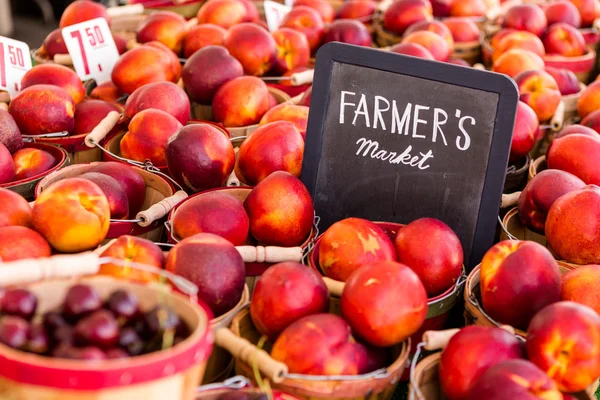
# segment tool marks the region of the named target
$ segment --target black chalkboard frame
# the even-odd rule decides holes
[[[492,141],[488,161],[480,208],[478,212],[474,241],[470,257],[465,258],[465,265],[469,271],[479,264],[485,253],[493,244],[497,223],[498,214],[509,158],[512,137],[507,137],[503,132],[513,132],[519,95],[515,82],[507,76],[500,74],[412,57],[360,46],[331,42],[321,47],[317,52],[308,123],[304,154],[301,178],[314,199],[321,159],[321,151],[327,106],[329,102],[332,70],[335,62],[396,73],[499,94],[499,98]],[[322,231],[329,227],[319,226]]]

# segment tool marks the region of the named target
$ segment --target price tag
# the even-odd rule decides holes
[[[98,18],[63,28],[62,33],[63,38],[73,62],[75,70],[82,81],[93,79],[99,84],[106,82],[110,80],[112,70],[119,57],[119,54],[106,20],[103,18]]]
[[[22,78],[25,73],[32,68],[32,64],[29,47],[26,43],[0,36],[0,90],[6,90],[12,97],[20,91]]]
[[[276,1],[265,0],[264,5],[265,15],[268,27],[268,29],[272,32],[278,29],[282,22],[286,14],[291,10],[291,6],[286,5],[275,2]]]

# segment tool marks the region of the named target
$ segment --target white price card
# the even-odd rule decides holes
[[[269,31],[273,32],[278,29],[282,22],[286,14],[291,10],[290,6],[278,3],[274,1],[265,0],[264,5],[265,15]]]
[[[29,46],[26,43],[0,36],[0,90],[6,90],[12,98],[20,91],[22,78],[25,73],[32,68],[32,64]]]
[[[111,79],[112,69],[119,58],[119,54],[107,22],[103,17],[87,21],[66,27],[62,29],[62,36],[73,61],[74,68],[81,80],[85,80],[94,79],[98,85]]]

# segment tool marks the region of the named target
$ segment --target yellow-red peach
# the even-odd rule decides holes
[[[78,178],[89,180],[97,185],[105,195],[109,204],[110,214],[111,219],[126,219],[129,214],[128,199],[125,191],[118,181],[108,175],[95,172],[86,172],[86,173],[79,175]]]
[[[586,45],[584,37],[579,31],[579,30],[568,24],[564,23],[556,23],[548,28],[544,38],[544,42],[545,48],[548,54],[556,54],[568,57],[575,57],[583,55],[586,50]]]
[[[4,204],[0,209],[0,227],[11,226],[20,226],[31,227],[32,223],[32,212],[29,203],[19,194],[11,190],[3,188],[0,188],[0,204]]]
[[[301,6],[306,6],[315,9],[321,16],[325,24],[331,23],[334,19],[335,15],[335,11],[331,3],[325,0],[294,0],[294,7]]]
[[[108,81],[97,86],[91,91],[89,96],[91,99],[95,99],[102,100],[110,102],[117,102],[124,94],[112,81]]]
[[[391,47],[390,51],[395,53],[407,55],[421,58],[430,60],[434,60],[433,56],[429,50],[420,44],[414,43],[400,43]]]
[[[16,180],[16,170],[13,158],[7,148],[0,142],[0,184],[8,183]]]
[[[547,27],[547,19],[541,7],[534,3],[527,3],[516,5],[508,9],[505,16],[504,15],[503,27],[526,31],[528,31],[541,38]]]
[[[135,215],[141,208],[145,199],[146,185],[144,180],[141,175],[137,172],[137,167],[132,166],[117,162],[110,161],[110,162],[95,163],[89,170],[89,172],[95,172],[107,175],[116,180],[121,186],[127,195],[129,212],[131,216]]]
[[[552,76],[543,70],[535,71],[524,71],[515,76],[514,79],[518,87],[521,101],[529,105],[537,115],[539,122],[548,121],[553,117],[561,101],[561,95],[556,82]]]
[[[235,161],[235,153],[229,138],[225,136],[221,130],[211,124],[203,123],[195,123],[183,127],[168,140],[165,151],[167,165],[171,176],[183,187],[194,192],[206,190],[222,186],[233,170]]]
[[[582,134],[570,134],[553,141],[549,149],[547,156],[547,161],[549,168],[560,169],[572,173],[588,184],[600,185],[600,170],[598,167],[600,158],[600,137]]]
[[[301,105],[287,104],[281,104],[272,108],[264,115],[259,124],[260,125],[264,125],[272,122],[281,121],[287,121],[293,124],[301,135],[303,139],[305,138],[308,119],[309,107]]]
[[[349,0],[343,2],[336,14],[336,18],[341,19],[341,18],[352,19],[359,19],[366,23],[370,23],[370,17],[374,15],[376,8],[376,2],[369,0]]]
[[[185,124],[190,118],[190,101],[184,90],[177,85],[171,82],[158,82],[145,85],[137,89],[129,96],[125,105],[125,117],[132,118],[138,113],[146,109],[156,109],[164,111],[176,118],[181,124]]]
[[[129,125],[129,130],[123,137],[120,144],[120,149],[123,157],[138,161],[150,160],[154,165],[161,166],[166,166],[165,149],[168,139],[172,136],[183,126],[179,121],[169,114],[161,110],[152,109],[148,109],[140,112],[133,117]]]
[[[319,266],[325,275],[335,280],[346,281],[355,270],[365,264],[383,261],[396,261],[396,255],[394,246],[388,235],[376,224],[368,220],[357,218],[348,218],[332,224],[325,232],[321,238],[318,253]]]
[[[63,88],[71,97],[76,105],[84,99],[86,93],[82,82],[73,70],[62,65],[50,63],[36,65],[23,76],[21,83],[22,89],[35,85],[43,84],[50,85],[54,85]]]
[[[158,41],[149,41],[145,45],[159,50],[163,53],[163,57],[166,56],[165,60],[165,70],[167,75],[170,79],[167,80],[177,84],[181,76],[182,66],[179,57],[175,53],[162,43]]]
[[[578,10],[581,17],[581,27],[588,27],[592,25],[594,21],[598,16],[598,9],[596,1],[592,0],[569,0],[574,4]]]
[[[53,59],[56,54],[67,54],[68,50],[62,36],[62,29],[56,29],[47,35],[43,43],[43,48],[49,58]]]
[[[511,49],[499,55],[501,56],[495,60],[493,64],[492,71],[505,74],[512,78],[516,77],[519,73],[532,70],[544,70],[544,61],[540,56],[528,50],[516,49]]]
[[[591,136],[595,138],[600,139],[600,133],[590,127],[578,124],[573,124],[565,127],[555,136],[554,140],[561,138],[568,135],[575,134],[581,134]],[[552,145],[552,141],[551,143],[550,145]]]
[[[233,26],[229,29],[224,40],[224,44],[230,54],[238,60],[242,65],[246,75],[261,76],[270,70],[274,63],[277,51],[277,45],[272,35],[267,31],[253,23],[244,23]]]
[[[576,28],[581,27],[581,17],[578,9],[571,1],[565,0],[559,0],[546,5],[544,9],[548,24],[549,27],[556,23],[566,23]]]
[[[589,128],[593,130],[597,133],[600,133],[600,110],[597,110],[587,115],[581,122],[582,125]],[[599,139],[600,139],[600,136],[593,136],[595,137]]]
[[[127,235],[121,236],[105,250],[101,253],[100,257],[109,257],[124,261],[124,265],[109,263],[101,265],[99,274],[104,275],[108,275],[127,280],[141,282],[154,282],[159,280],[159,275],[127,265],[130,262],[142,264],[162,269],[165,263],[165,257],[163,251],[152,241],[139,237]]]
[[[97,2],[84,0],[76,0],[67,6],[63,12],[59,22],[59,26],[61,29],[71,25],[98,18],[105,18],[110,25],[110,18],[105,6]]]
[[[491,248],[485,255],[481,263],[480,278],[482,305],[484,309],[489,316],[499,323],[507,324],[519,329],[526,329],[531,319],[540,310],[550,304],[560,300],[560,273],[558,265],[548,249],[538,243],[530,241],[502,241]]]
[[[539,125],[538,118],[534,111],[530,106],[519,100],[517,107],[517,111],[511,144],[510,157],[510,161],[516,161],[525,157],[532,150],[539,138]]]
[[[458,1],[453,1],[450,7],[450,15],[453,17],[479,17],[484,16],[487,10],[486,2],[482,0],[462,0]]]
[[[416,22],[433,19],[432,7],[430,2],[425,0],[399,0],[392,3],[383,14],[383,26],[386,30],[395,34],[400,35],[410,26]]]
[[[174,12],[168,11],[159,11],[151,14],[140,23],[136,29],[136,38],[137,42],[142,43],[153,41],[158,41],[162,43],[175,53],[180,54],[183,47],[183,41],[187,31],[186,22],[182,16]]]
[[[4,110],[0,110],[0,143],[6,147],[11,154],[23,147],[23,142],[20,130],[11,114]]]
[[[111,112],[113,111],[121,113],[123,109],[115,103],[101,100],[89,99],[91,100],[86,100],[76,106],[75,111],[75,117],[73,134],[75,135],[89,133]]]
[[[434,33],[440,36],[445,39],[450,49],[454,49],[454,42],[452,33],[448,27],[443,23],[439,21],[423,21],[417,22],[413,24],[407,28],[404,34],[406,36],[414,32],[421,31],[429,31]]]
[[[327,43],[335,41],[354,45],[370,47],[372,44],[371,34],[368,30],[365,24],[360,21],[349,19],[339,19],[330,24],[324,37],[324,43]]]
[[[587,306],[593,309],[600,315],[600,265],[585,265],[577,268],[568,272],[562,277],[561,292],[561,300],[568,301],[573,301]]]
[[[310,58],[310,46],[304,34],[290,28],[281,28],[272,33],[277,46],[276,56],[274,62],[274,69],[279,73],[283,74],[296,68],[307,66]]]
[[[453,49],[449,46],[447,41],[441,36],[430,31],[416,31],[404,37],[401,43],[414,43],[419,44],[426,48],[433,56],[436,61],[447,61],[452,53]]]
[[[454,17],[450,18],[447,18],[442,21],[445,26],[447,26],[451,33],[454,43],[468,43],[475,42],[479,41],[480,33],[479,27],[477,25],[472,19],[464,17]]]
[[[315,9],[305,6],[296,6],[289,12],[286,15],[282,21],[280,28],[291,28],[304,34],[310,46],[312,52],[315,52],[321,44],[323,39],[325,26],[321,16]]]
[[[304,140],[293,123],[286,121],[276,121],[259,127],[241,145],[239,151],[239,170],[243,176],[245,181],[252,185],[259,183],[275,171],[285,171],[299,178],[302,167],[302,162],[304,150]]]
[[[0,227],[0,262],[7,262],[25,259],[50,257],[51,253],[51,248],[47,241],[37,232],[29,228],[22,226],[8,226],[4,227]]]
[[[19,92],[12,100],[9,106],[9,112],[12,116],[17,124],[22,134],[27,135],[38,135],[66,131],[72,133],[74,126],[74,121],[75,105],[70,95],[63,89],[57,86],[49,85],[34,85]]]
[[[253,293],[250,308],[250,314],[253,322],[258,331],[274,340],[283,330],[296,321],[306,316],[316,314],[329,312],[329,292],[320,275],[315,271],[297,262],[284,262],[269,267],[257,282]]]
[[[36,231],[42,234],[55,250],[66,253],[77,252],[93,249],[103,241],[108,231],[110,223],[110,208],[106,197],[98,185],[88,180],[77,178],[67,178],[55,182],[42,191],[35,201],[32,213],[33,226]]]
[[[532,320],[527,331],[526,347],[529,360],[535,364],[553,380],[562,391],[574,393],[584,390],[600,377],[600,320],[600,316],[591,308],[574,302],[562,301],[548,306],[539,312]]]
[[[581,91],[580,83],[577,77],[573,71],[563,68],[557,68],[545,66],[545,71],[553,77],[557,84],[562,96],[578,93]]]
[[[301,245],[308,237],[312,228],[314,216],[314,209],[312,199],[307,189],[299,179],[284,171],[278,171],[273,173],[256,185],[245,201],[244,206],[249,217],[251,235],[260,242],[269,245],[288,247]]]
[[[437,18],[445,18],[450,16],[451,8],[455,0],[430,0],[432,6],[433,12],[433,16]]]
[[[427,294],[424,287],[416,273],[405,265],[394,261],[379,261],[364,264],[354,271],[346,281],[340,302],[342,316],[347,320],[356,334],[370,344],[379,347],[392,346],[405,340],[418,331],[424,322],[427,314]]]
[[[165,269],[187,279],[198,286],[198,298],[209,306],[216,318],[229,311],[240,301],[245,285],[245,266],[241,255],[231,243],[225,239],[216,235],[208,233],[199,233],[199,234],[186,238],[171,249],[167,257]]]
[[[128,39],[121,35],[116,34],[112,34],[113,39],[117,48],[119,55],[121,55],[125,53],[128,49]]]
[[[505,31],[507,32],[497,39],[499,40],[494,41],[492,46],[493,50],[492,59],[495,62],[504,53],[512,49],[517,49],[526,50],[536,54],[542,58],[546,53],[542,40],[530,32],[526,31]]]
[[[35,148],[22,148],[13,154],[13,159],[15,167],[16,180],[26,179],[41,174],[50,169],[56,165],[57,161],[53,155],[46,151]]]
[[[197,14],[197,17],[199,24],[204,24],[208,23],[217,25],[227,29],[237,24],[245,22],[253,22],[257,20],[254,10],[252,10],[253,4],[248,5],[249,2],[245,2],[240,0],[209,0],[201,6]]]
[[[218,88],[212,100],[213,116],[216,121],[222,123],[227,127],[238,127],[250,125],[258,123],[270,108],[270,99],[268,90],[266,84],[259,78],[248,76],[234,78]]]
[[[206,23],[207,24],[198,25],[190,29],[187,33],[184,39],[183,50],[184,57],[188,58],[197,51],[205,47],[213,45],[223,46],[224,40],[227,31],[220,26],[214,24]]]
[[[580,97],[577,104],[577,108],[579,116],[583,119],[589,114],[599,109],[600,109],[600,81],[596,80],[585,88],[581,93]]]

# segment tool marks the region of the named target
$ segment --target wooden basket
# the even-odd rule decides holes
[[[46,53],[42,45],[40,48],[34,49],[31,51],[31,55],[33,62],[33,66],[40,64],[51,63],[55,63],[54,60],[49,57]],[[60,64],[65,66],[74,70],[74,66],[71,64]]]
[[[0,391],[3,399],[36,400],[49,399],[72,400],[129,400],[133,399],[156,400],[192,400],[195,396],[195,388],[202,378],[207,359],[211,351],[212,343],[207,314],[202,308],[194,304],[186,297],[177,293],[169,293],[152,286],[133,283],[104,276],[80,278],[83,283],[93,286],[104,298],[114,290],[125,289],[138,296],[143,309],[149,309],[158,304],[168,304],[192,329],[191,336],[170,349],[131,358],[87,363],[79,361],[45,357],[12,349],[0,344]],[[27,286],[39,299],[38,312],[43,312],[57,308],[73,282],[72,278],[33,283]]]
[[[547,156],[541,156],[533,161],[530,165],[528,172],[528,180],[532,180],[537,174],[538,173],[547,168],[546,157]]]
[[[231,394],[234,391],[231,389],[216,389],[214,390],[209,390],[205,392],[199,392],[196,396],[196,400],[222,400],[226,397],[220,397],[227,394]],[[273,391],[272,395],[274,400],[299,400],[298,398],[282,392],[278,391]],[[235,393],[254,394],[258,394],[262,393],[260,389],[254,388],[244,388],[235,390]]]
[[[585,83],[580,83],[580,92],[571,94],[570,95],[562,96],[562,100],[565,106],[564,113],[564,121],[572,121],[576,117],[578,117],[577,104],[580,97],[586,87]]]
[[[142,226],[134,221],[133,219],[124,221],[110,219],[110,227],[106,239],[118,238],[123,235],[131,235],[141,237],[152,241],[159,242],[161,238],[163,230],[163,221],[159,219],[153,221],[147,226]],[[173,187],[166,180],[159,176],[150,172],[131,166],[131,168],[135,168],[136,172],[141,175],[145,182],[146,186],[146,192],[142,210],[146,210],[161,201],[174,195]],[[35,189],[36,197],[46,188],[54,182],[63,179],[76,177],[88,171],[99,163],[93,163],[89,164],[80,164],[74,165],[52,174],[46,177],[39,182]]]
[[[193,118],[197,120],[208,121],[213,121],[212,106],[202,105],[196,103],[192,103],[192,109],[191,113]],[[258,124],[241,127],[225,127],[230,132],[232,137],[246,136],[258,128]],[[275,98],[278,104],[280,104],[288,101],[292,98],[288,94],[281,90],[268,85],[268,90]]]
[[[593,80],[594,76],[593,74],[596,60],[596,52],[589,47],[588,50],[584,55],[576,57],[566,57],[559,55],[545,55],[543,59],[546,67],[562,68],[567,69],[575,73],[579,80],[581,82],[586,84]]]
[[[194,0],[182,2],[183,1],[169,0],[164,0],[161,5],[159,2],[152,2],[156,4],[151,7],[147,7],[146,12],[151,13],[154,11],[169,11],[174,12],[182,16],[187,19],[192,18],[196,16],[201,6],[204,2],[204,0]]]
[[[392,33],[385,30],[382,23],[381,18],[374,18],[373,24],[373,28],[375,33],[375,40],[376,44],[380,47],[385,47],[392,46],[401,42],[402,40],[402,36],[396,35]]]
[[[299,397],[310,400],[325,400],[338,399],[353,400],[357,399],[388,400],[392,398],[399,379],[404,372],[409,353],[410,339],[390,349],[394,352],[395,361],[387,369],[388,375],[384,378],[375,378],[371,377],[363,379],[347,380],[334,380],[330,379],[314,380],[284,377],[280,383],[271,382],[271,387]],[[256,344],[262,335],[254,328],[248,309],[244,309],[235,316],[230,330],[239,337],[247,339],[251,343]],[[253,367],[236,357],[236,373],[254,379]]]
[[[458,43],[454,43],[454,49],[452,57],[455,58],[463,59],[471,65],[473,65],[480,62],[482,52],[481,45],[479,41],[472,41],[474,42]]]
[[[531,159],[528,154],[525,158],[515,163],[511,164],[507,170],[504,188],[504,193],[510,193],[521,190],[524,188],[527,182],[527,177],[528,171],[531,163]]]
[[[124,16],[115,17],[111,17],[111,32],[124,38],[129,41],[136,41],[136,33],[137,27],[141,22],[147,18],[147,15],[141,14],[140,15]]]
[[[33,200],[35,193],[35,189],[38,183],[46,176],[68,165],[70,161],[66,151],[63,149],[49,144],[35,143],[24,143],[24,148],[35,148],[43,150],[51,154],[57,160],[57,164],[50,169],[42,173],[29,178],[3,184],[0,184],[0,188],[3,188],[11,190],[19,194],[26,199]]]

